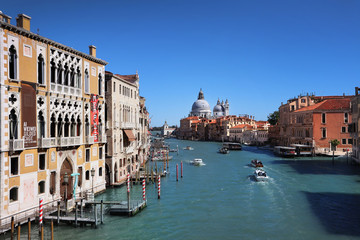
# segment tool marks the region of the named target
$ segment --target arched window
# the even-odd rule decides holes
[[[56,137],[56,121],[55,114],[52,114],[50,121],[51,121],[50,128],[50,136],[52,137]]]
[[[67,114],[65,117],[64,133],[64,137],[69,137],[69,132],[70,122]]]
[[[38,84],[45,84],[44,79],[44,78],[45,72],[44,74],[45,66],[44,68],[45,64],[44,59],[41,53],[38,58]]]
[[[67,64],[65,64],[64,69],[64,85],[68,86],[69,84],[69,68]]]
[[[45,119],[41,110],[38,115],[38,137],[40,138],[44,138],[45,136]]]
[[[63,125],[63,120],[61,116],[62,115],[59,115],[57,125],[58,129],[56,130],[58,130],[58,134],[57,137],[62,137],[62,131],[63,133],[62,129]]]
[[[76,122],[74,116],[72,116],[71,119],[71,128],[70,126],[71,137],[74,137],[75,135],[76,126]]]
[[[18,139],[18,117],[15,111],[15,109],[12,109],[10,112],[9,118],[10,128],[10,139]]]
[[[9,193],[10,197],[9,196],[10,202],[18,201],[18,187],[14,187],[12,188],[11,188]]]
[[[76,80],[75,85],[76,83],[75,87],[80,88],[81,88],[81,72],[79,67],[78,66],[76,76]]]
[[[45,181],[40,181],[38,184],[38,194],[42,194],[45,193]]]
[[[90,172],[91,171],[87,170],[85,175],[85,179],[88,180],[90,180]]]
[[[9,78],[12,79],[17,79],[17,53],[16,49],[14,45],[11,45],[10,49],[9,50]]]
[[[76,136],[80,136],[81,132],[81,127],[82,123],[81,125],[81,120],[79,116],[78,115],[77,122]]]
[[[71,66],[70,71],[70,86],[73,87],[75,86],[75,70],[73,66]]]
[[[63,69],[60,61],[58,65],[57,79],[57,83],[59,84],[63,84]]]
[[[99,74],[98,79],[98,95],[102,95],[102,76],[103,75]]]
[[[51,63],[50,75],[51,73],[51,83],[56,83],[56,65],[53,59],[52,58],[50,65]]]
[[[88,116],[86,116],[85,121],[85,136],[89,136],[90,130],[90,125],[89,121]]]
[[[85,92],[85,93],[89,93],[89,76],[88,69],[85,69],[85,80],[84,78],[85,84],[85,90],[84,88]]]

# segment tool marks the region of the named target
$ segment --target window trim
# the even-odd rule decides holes
[[[38,153],[38,171],[46,171],[46,160],[47,154],[45,153]],[[44,162],[45,166],[44,164],[44,169],[40,169],[40,155],[44,155],[45,157]]]
[[[91,161],[91,148],[85,148],[85,162],[92,162]],[[87,152],[89,152],[89,160],[87,161]]]
[[[16,177],[20,175],[20,155],[13,155],[15,156],[10,156],[9,159],[10,160],[9,163],[9,177]],[[18,158],[18,162],[17,163],[18,167],[17,170],[17,174],[13,175],[11,170],[12,166],[12,158]]]

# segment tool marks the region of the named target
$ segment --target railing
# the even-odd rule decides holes
[[[129,129],[130,128],[131,129],[136,127],[136,124],[135,123],[127,122],[121,122],[120,127],[122,128]]]
[[[45,148],[56,147],[56,139],[55,137],[53,138],[39,138],[38,141],[38,146],[41,148]]]
[[[99,137],[99,142],[106,143],[107,141],[107,135],[105,134],[101,135]]]
[[[24,140],[22,139],[10,139],[9,142],[9,149],[10,151],[23,150],[24,148]]]
[[[133,153],[134,149],[134,143],[131,143],[130,146],[126,147],[125,149],[125,153],[128,154]]]
[[[94,142],[94,136],[86,136],[85,139],[85,143],[88,144],[93,144]]]
[[[69,86],[53,83],[51,83],[50,87],[52,92],[62,93],[71,95],[75,95],[80,96],[81,94],[81,89],[79,88]]]
[[[80,145],[81,143],[81,138],[79,137],[61,137],[57,138],[57,146],[71,146]]]

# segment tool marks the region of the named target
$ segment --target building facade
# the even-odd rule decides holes
[[[138,74],[130,75],[124,75],[114,74],[110,72],[106,72],[105,78],[106,84],[106,132],[107,136],[106,159],[106,167],[110,185],[122,184],[126,179],[127,173],[132,174],[137,172],[146,159],[149,147],[148,142],[148,114],[145,107],[145,98],[139,97],[139,78]]]
[[[359,89],[357,86],[355,89],[355,95],[351,100],[351,111],[352,119],[350,124],[349,125],[349,131],[351,136],[353,140],[352,145],[352,158],[358,163],[360,163],[360,153],[359,136],[360,130],[359,132],[360,114],[360,98]]]
[[[1,13],[0,30],[0,98],[1,150],[0,154],[1,168],[0,214],[2,218],[27,209],[37,208],[41,197],[47,203],[59,200],[67,200],[69,206],[74,205],[74,197],[83,197],[105,190],[105,169],[104,146],[106,142],[104,120],[104,79],[106,62],[96,57],[96,49],[93,45],[89,47],[89,54],[83,53],[34,33],[30,32],[30,17],[23,14],[18,14],[16,27],[10,23],[10,17]]]

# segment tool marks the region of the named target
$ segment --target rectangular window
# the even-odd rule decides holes
[[[347,140],[346,142],[346,139],[342,139],[342,144],[346,144]]]
[[[85,93],[89,93],[90,92],[89,87],[90,87],[89,84],[90,84],[89,81],[89,74],[87,69],[85,69],[84,81],[85,83]]]
[[[344,113],[344,123],[348,123],[348,113]]]
[[[10,163],[10,167],[11,171],[10,171],[12,176],[20,174],[19,173],[19,157],[11,157],[10,160],[11,158]]]
[[[324,123],[322,124],[326,123],[326,114],[324,113],[322,113],[321,119],[321,123]]]
[[[326,128],[322,128],[322,138],[326,138]]]
[[[101,147],[99,147],[99,159],[103,159],[103,148]]]
[[[46,154],[39,154],[38,156],[38,160],[39,170],[45,170],[46,158]]]
[[[301,99],[301,103],[305,103],[307,101],[305,99]]]
[[[342,134],[343,133],[346,133],[346,127],[343,126],[341,129]]]
[[[348,144],[353,144],[353,139],[349,138],[351,139],[348,139]]]
[[[119,85],[119,94],[121,94],[121,85]]]
[[[86,156],[85,161],[88,162],[90,161],[90,149],[88,149],[90,148],[86,149]]]
[[[56,193],[56,173],[54,170],[52,173],[51,171],[50,178],[50,194],[53,195]]]
[[[113,86],[113,92],[117,91],[116,90],[116,83],[114,81]]]

